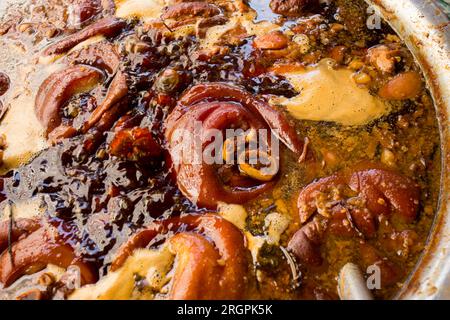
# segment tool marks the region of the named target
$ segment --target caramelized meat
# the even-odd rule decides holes
[[[116,114],[120,115],[117,110],[121,109],[118,103],[127,95],[128,91],[127,80],[125,75],[119,68],[120,59],[114,46],[106,42],[102,42],[77,51],[68,56],[66,60],[72,64],[83,63],[83,64],[68,67],[68,68],[53,74],[42,84],[38,92],[35,103],[36,113],[38,118],[46,129],[47,134],[51,141],[55,142],[63,138],[68,138],[73,136],[79,131],[86,132],[94,126],[101,127],[100,121]],[[88,92],[98,85],[102,83],[104,79],[104,74],[97,68],[102,68],[108,73],[113,75],[113,79],[101,104],[94,109],[87,120],[82,126],[82,128],[75,128],[70,124],[62,124],[62,114],[61,109],[64,107],[71,97],[84,91]],[[108,126],[102,130],[110,129]]]
[[[422,90],[423,86],[421,77],[418,73],[414,72],[406,72],[397,75],[386,83],[385,85],[381,87],[378,93],[380,97],[390,100],[401,100],[412,99],[418,96]]]
[[[344,237],[356,237],[371,238],[376,235],[377,223],[381,216],[394,217],[411,224],[417,217],[419,202],[419,190],[411,180],[391,171],[379,169],[368,169],[339,174],[321,179],[309,185],[300,192],[297,204],[301,223],[306,223],[292,238],[289,243],[289,247],[296,256],[304,263],[312,265],[320,265],[322,261],[320,257],[320,246],[326,234],[328,233]],[[311,222],[307,222],[314,214],[318,215]]]
[[[57,235],[48,230],[43,226],[13,244],[10,251],[6,250],[0,256],[0,282],[6,287],[12,284],[16,280],[30,271],[37,271],[44,268],[50,263],[63,268],[67,268],[73,265],[79,267],[81,276],[81,283],[91,283],[96,281],[96,276],[89,266],[76,257],[71,247],[59,240]]]
[[[154,157],[161,155],[161,148],[155,140],[152,134],[148,128],[135,128],[131,129],[127,129],[117,132],[110,144],[110,154],[132,161]]]
[[[220,8],[213,4],[210,4],[206,2],[195,1],[193,2],[183,2],[167,7],[161,16],[161,19],[179,19],[202,16],[203,17],[211,17],[220,14],[221,12]]]
[[[102,9],[102,0],[75,0],[73,4],[72,11],[73,16],[72,18],[77,20],[81,24],[93,18],[97,15],[101,13]]]
[[[383,72],[388,73],[392,73],[395,67],[396,61],[395,57],[399,55],[400,51],[397,45],[393,45],[389,46],[385,45],[378,45],[368,49],[367,57],[370,63],[378,69]]]
[[[270,8],[271,8],[273,12],[286,16],[297,16],[305,12],[305,9],[313,5],[315,5],[319,2],[316,0],[271,0],[270,4]]]
[[[78,44],[94,36],[98,35],[102,35],[107,37],[111,37],[118,34],[126,26],[125,22],[114,17],[107,17],[97,21],[85,28],[76,33],[71,35],[67,37],[62,40],[55,43],[46,48],[43,53],[45,56],[65,53],[66,52]]]
[[[5,74],[6,73],[0,72],[0,96],[3,96],[8,90],[10,85],[10,81],[8,76]]]
[[[288,43],[288,39],[283,33],[279,32],[273,32],[266,34],[259,37],[255,38],[254,42],[254,46],[259,49],[268,50],[268,49],[273,50],[283,49],[287,47]]]
[[[0,252],[2,252],[8,247],[8,243],[17,241],[18,239],[31,233],[37,230],[41,226],[36,220],[30,219],[19,219],[12,221],[4,221],[0,223]]]
[[[156,223],[152,226],[141,231],[131,238],[120,251],[112,266],[112,270],[117,270],[137,248],[146,248],[156,236],[170,232],[175,232],[175,235],[168,239],[171,251],[177,255],[177,263],[172,286],[169,293],[169,299],[240,299],[245,288],[246,258],[243,236],[237,228],[229,222],[217,216],[207,214],[202,216],[188,215]]]
[[[178,105],[169,116],[166,126],[166,137],[169,143],[169,150],[174,166],[177,182],[181,191],[192,201],[196,202],[201,206],[214,209],[220,201],[231,203],[244,203],[266,191],[273,185],[271,181],[247,187],[244,181],[235,186],[225,186],[218,175],[216,167],[201,159],[201,163],[195,164],[195,158],[202,155],[195,154],[195,135],[200,134],[201,138],[200,145],[203,151],[211,142],[211,138],[206,133],[212,129],[223,131],[233,127],[238,128],[243,126],[254,131],[271,128],[278,129],[280,138],[292,150],[297,152],[301,151],[301,144],[285,118],[265,103],[252,97],[248,93],[237,87],[222,83],[212,83],[193,87],[182,97]],[[202,131],[196,134],[198,130],[195,126],[203,122]],[[191,139],[182,136],[187,134],[191,134]]]
[[[61,124],[61,109],[69,98],[84,88],[91,88],[99,83],[103,77],[102,73],[96,69],[85,66],[74,66],[54,74],[47,78],[41,86],[37,95],[35,104],[36,114],[38,118],[46,129],[47,135]]]

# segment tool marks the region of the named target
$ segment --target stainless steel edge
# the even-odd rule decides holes
[[[374,8],[377,13],[382,16],[403,39],[417,59],[421,66],[434,99],[440,127],[442,148],[442,174],[439,203],[437,215],[425,249],[421,259],[412,275],[396,298],[401,299],[450,299],[450,200],[449,196],[450,184],[450,131],[449,127],[450,101],[450,31],[449,18],[434,1],[426,0],[367,0]]]

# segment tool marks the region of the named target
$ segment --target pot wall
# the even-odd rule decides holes
[[[449,121],[450,107],[450,31],[449,18],[434,1],[426,0],[368,0],[378,14],[382,16],[404,40],[421,65],[436,106],[441,135],[442,152],[442,171],[441,188],[438,212],[429,239],[427,246],[419,263],[408,281],[396,298],[401,299],[450,299],[450,198],[449,194],[450,186],[450,125]]]

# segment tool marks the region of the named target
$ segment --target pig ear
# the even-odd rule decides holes
[[[219,142],[221,151],[226,141],[223,133],[230,129],[234,132],[242,130],[242,122],[259,136],[258,148],[261,148],[261,142],[264,133],[268,145],[267,150],[277,149],[278,140],[270,138],[267,131],[271,131],[270,137],[278,133],[289,146],[301,153],[303,149],[301,143],[296,144],[297,135],[284,116],[240,87],[219,82],[196,85],[189,89],[180,100],[165,122],[166,129],[165,134],[168,145],[169,153],[172,159],[178,187],[184,195],[199,206],[209,209],[215,209],[219,202],[242,204],[248,202],[273,187],[276,180],[279,167],[279,151],[266,155],[273,163],[270,167],[277,171],[267,175],[258,168],[248,166],[247,163],[239,164],[240,173],[232,172],[231,176],[225,183],[218,174],[216,158],[207,152]],[[236,150],[236,159],[245,159],[251,150]],[[220,141],[211,139],[209,133],[220,132]],[[258,149],[258,159],[262,159],[262,151]],[[186,153],[193,161],[184,161]],[[246,143],[242,149],[247,149]],[[223,163],[222,156],[219,162]]]
[[[273,12],[284,16],[293,17],[299,16],[306,13],[319,4],[319,0],[287,0],[289,1],[283,0],[270,0],[270,7]]]
[[[416,184],[410,179],[392,171],[380,169],[370,169],[356,172],[352,174],[349,183],[350,187],[361,194],[365,198],[367,207],[371,212],[377,215],[386,214],[390,215],[393,214],[408,223],[413,222],[417,217],[420,198],[420,190]]]
[[[240,230],[231,223],[217,215],[209,214],[202,214],[196,215],[191,214],[183,216],[160,221],[134,235],[120,250],[110,270],[117,271],[133,253],[137,249],[147,247],[157,235],[165,235],[170,249],[177,257],[175,267],[175,275],[170,294],[170,298],[177,299],[240,299],[244,291],[247,268],[247,252],[244,242],[244,237]]]
[[[40,87],[37,94],[35,104],[35,112],[38,119],[42,124],[46,130],[47,135],[57,128],[61,123],[61,117],[60,112],[63,107],[65,102],[78,92],[79,88],[91,88],[98,84],[104,76],[99,70],[85,66],[77,65],[52,74],[46,79]]]

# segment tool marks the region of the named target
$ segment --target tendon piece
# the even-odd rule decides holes
[[[111,37],[119,33],[126,25],[125,21],[119,19],[114,17],[107,17],[102,19],[101,19],[92,24],[76,33],[69,36],[65,38],[60,41],[53,44],[43,51],[43,55],[46,56],[65,53],[78,44],[94,36],[98,35],[102,35],[107,37]]]
[[[195,20],[196,26],[196,36],[199,38],[203,38],[206,36],[207,32],[208,29],[214,26],[224,25],[228,20],[227,16],[222,15],[218,15],[216,16],[203,18],[199,20]],[[169,26],[172,27],[172,24]]]
[[[116,121],[128,110],[129,106],[128,101],[125,99],[119,102],[112,107],[108,112],[104,113],[96,124],[89,132],[89,134],[86,134],[83,144],[83,149],[85,153],[92,154],[97,149],[104,140],[104,132],[110,130],[113,126]]]
[[[47,139],[52,145],[55,145],[58,141],[76,136],[78,132],[76,129],[71,126],[67,125],[59,125],[59,126],[49,133]]]
[[[224,16],[220,15],[216,15],[218,16],[209,17],[201,19],[198,23],[198,28],[207,28],[218,25],[222,25],[226,23],[229,20]]]
[[[246,266],[246,251],[242,234],[234,225],[221,217],[210,214],[203,215],[188,215],[157,222],[133,236],[120,250],[111,267],[113,272],[122,266],[126,260],[136,249],[149,247],[158,235],[175,233],[175,235],[168,239],[170,248],[178,256],[173,284],[168,296],[169,299],[240,299],[245,288]]]
[[[95,126],[96,130],[103,132],[108,130],[112,127],[114,123],[128,108],[126,99],[117,98],[117,103],[110,105],[105,109],[103,113],[96,115],[98,118],[94,121],[88,122],[92,119],[90,118],[84,125],[82,129],[84,133]],[[78,134],[80,132],[73,127],[69,125],[60,125],[48,134],[48,139],[53,145],[62,139],[70,138]],[[96,110],[102,106],[101,104]]]
[[[16,297],[16,300],[35,301],[41,300],[45,300],[48,298],[46,292],[41,291],[37,289],[32,289],[30,290],[25,292]]]
[[[0,256],[0,282],[6,287],[10,286],[12,283],[24,275],[45,268],[49,263],[64,268],[71,266],[76,266],[80,268],[81,282],[84,284],[96,282],[96,276],[89,266],[78,258],[71,247],[57,239],[57,236],[53,235],[46,228],[42,227],[29,235],[23,239],[18,241],[12,245],[11,252],[5,251]]]
[[[103,132],[104,132],[111,129],[116,121],[129,109],[129,105],[127,99],[124,99],[119,102],[109,109],[109,111],[103,114],[100,119],[96,124],[95,127],[98,131]]]
[[[181,2],[173,4],[165,8],[161,16],[161,18],[166,26],[167,26],[171,29],[175,29],[187,25],[196,25],[196,33],[199,38],[205,36],[207,28],[217,25],[223,25],[228,19],[223,14],[221,8],[213,4],[199,1],[190,1],[188,2]]]
[[[54,73],[43,82],[38,91],[35,103],[35,111],[38,119],[42,124],[46,130],[47,135],[61,124],[61,109],[69,98],[78,93],[92,89],[95,85],[99,84],[104,75],[98,70],[90,67],[78,65],[70,67],[62,71]]]
[[[63,138],[68,138],[75,135],[79,132],[70,125],[61,124],[61,119],[60,110],[66,101],[74,94],[92,89],[95,85],[100,84],[104,74],[97,69],[105,70],[105,72],[114,77],[111,83],[107,93],[101,104],[92,112],[90,116],[83,125],[81,131],[85,133],[99,122],[108,112],[116,114],[118,110],[111,110],[128,94],[127,79],[124,73],[119,69],[120,65],[120,57],[116,50],[115,46],[108,42],[102,42],[71,53],[66,58],[67,62],[75,65],[64,70],[53,74],[42,84],[36,99],[36,107],[38,118],[47,129],[48,139],[54,143]],[[110,128],[104,128],[105,131]]]

